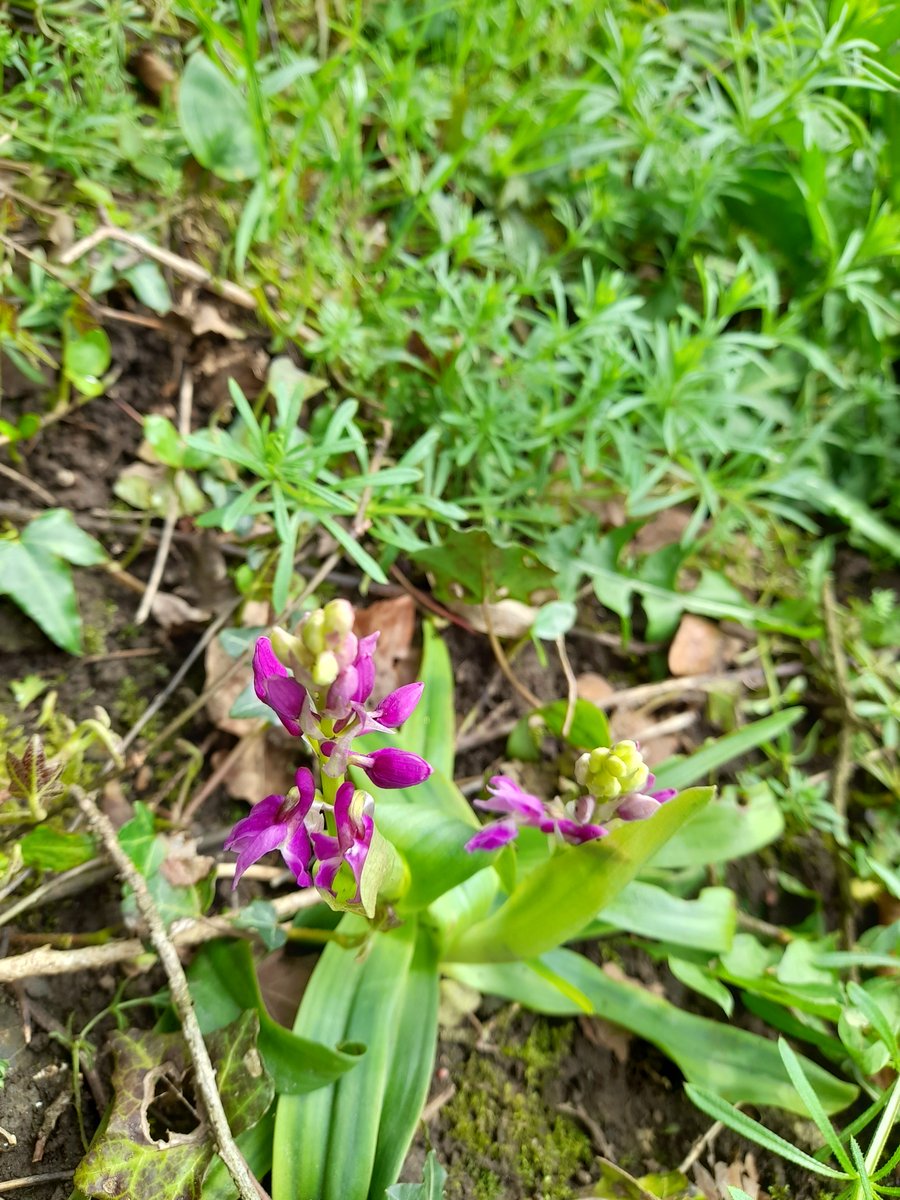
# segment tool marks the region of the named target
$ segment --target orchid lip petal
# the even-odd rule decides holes
[[[519,827],[513,819],[507,819],[486,825],[465,844],[466,852],[485,851],[494,851],[507,845],[517,838],[519,831]]]

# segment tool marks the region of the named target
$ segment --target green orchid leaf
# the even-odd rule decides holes
[[[450,964],[445,973],[479,991],[517,1001],[537,1011],[554,1015],[575,1015],[585,1009],[565,989],[576,989],[591,1011],[653,1043],[677,1064],[689,1082],[710,1090],[727,1101],[779,1107],[806,1116],[804,1104],[792,1084],[775,1042],[742,1029],[686,1012],[635,983],[616,979],[582,956],[563,948],[542,955],[539,964],[526,962],[482,965]],[[833,1113],[847,1107],[858,1093],[856,1088],[802,1057],[803,1068],[826,1112]]]
[[[363,955],[329,943],[305,992],[294,1028],[297,1034],[326,1041],[344,1038],[368,1043],[369,1051],[357,1070],[330,1087],[305,1097],[282,1097],[278,1103],[272,1177],[272,1200],[294,1200],[299,1196],[315,1196],[319,1200],[383,1200],[384,1188],[393,1184],[416,1125],[431,1076],[436,1039],[438,977],[433,953],[413,920],[387,933],[374,933]],[[359,918],[348,914],[338,928],[350,935],[366,933],[368,925]]]
[[[687,900],[671,894],[663,888],[635,879],[609,904],[602,909],[596,920],[583,931],[582,937],[597,936],[614,928],[670,944],[717,954],[729,950],[732,945],[737,922],[736,897],[732,889],[721,887],[704,888],[697,899]]]
[[[367,1049],[361,1042],[342,1042],[333,1048],[321,1040],[313,1040],[290,1032],[269,1015],[259,990],[250,947],[243,941],[232,942],[222,939],[205,944],[195,957],[188,971],[190,989],[202,1030],[206,1033],[222,1027],[243,1011],[251,1009],[257,1012],[259,1023],[259,1048],[279,1094],[301,1095],[326,1086],[358,1065]]]

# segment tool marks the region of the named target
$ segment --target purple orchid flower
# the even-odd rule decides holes
[[[306,768],[300,768],[295,774],[298,797],[271,795],[256,804],[249,815],[236,823],[223,848],[238,852],[232,889],[236,888],[246,869],[272,850],[280,850],[286,864],[296,878],[299,886],[308,888],[312,883],[309,868],[312,852],[308,825],[315,798],[315,783],[311,772]],[[322,819],[316,814],[311,823]]]
[[[300,716],[307,697],[306,691],[293,677],[275,655],[270,639],[262,636],[257,640],[253,657],[254,688],[258,698],[274,710],[288,732],[295,736],[301,736]]]
[[[366,793],[357,791],[349,780],[339,787],[335,797],[334,812],[336,836],[324,833],[312,833],[312,842],[317,862],[314,877],[315,886],[333,893],[335,878],[343,863],[348,863],[356,883],[356,893],[349,903],[359,903],[362,876],[374,832],[374,799]]]
[[[642,820],[653,816],[659,807],[677,795],[677,790],[673,788],[644,792],[636,792],[626,797],[624,801],[616,807],[615,816],[625,821]],[[651,773],[645,786],[652,787],[655,781],[655,777]]]
[[[397,789],[411,787],[424,782],[432,773],[433,768],[428,762],[416,754],[391,747],[374,750],[367,753],[352,751],[348,742],[329,741],[321,743],[322,752],[329,758],[323,769],[329,777],[338,778],[351,764],[360,767],[377,787],[385,789]]]
[[[489,799],[475,801],[475,805],[483,810],[505,814],[505,818],[487,825],[466,844],[466,850],[472,852],[478,850],[496,850],[515,840],[522,826],[536,828],[547,834],[554,834],[569,844],[580,844],[603,837],[607,832],[603,825],[589,823],[594,807],[593,801],[586,805],[576,802],[571,815],[566,817],[554,814],[546,803],[533,794],[524,792],[512,778],[507,776],[493,776],[488,785]]]

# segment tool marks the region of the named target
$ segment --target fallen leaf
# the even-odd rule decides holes
[[[223,781],[223,785],[231,797],[248,801],[252,804],[266,796],[274,794],[283,795],[293,784],[295,771],[300,764],[295,740],[289,743],[281,737],[277,730],[263,737],[249,736],[239,756],[234,760]],[[229,752],[223,750],[213,754],[211,760],[214,769],[219,766]]]
[[[174,311],[189,320],[192,333],[198,337],[204,334],[213,333],[232,341],[246,340],[247,334],[240,327],[228,321],[214,304],[202,301],[193,303],[187,310],[182,305]]]
[[[411,646],[415,630],[415,602],[406,594],[386,600],[378,601],[367,607],[356,611],[354,630],[358,637],[365,637],[379,629],[380,633],[374,656],[376,676],[372,699],[376,703],[398,687],[414,680],[416,663]]]
[[[252,668],[249,659],[245,663],[219,685],[207,701],[207,716],[217,728],[241,738],[258,727],[257,718],[236,718],[229,715],[236,700],[253,682]],[[208,644],[205,655],[205,666],[207,687],[233,666],[234,660],[222,646],[217,636]],[[270,611],[267,603],[255,601],[244,604],[240,624],[245,628],[261,627],[268,624]]]
[[[594,672],[586,672],[576,677],[577,696],[600,707],[602,702],[614,694],[615,689],[604,676]]]
[[[577,1018],[581,1031],[587,1040],[593,1045],[610,1051],[621,1065],[628,1061],[633,1036],[622,1028],[614,1025],[598,1017],[582,1015]]]
[[[725,658],[727,638],[713,621],[691,614],[684,614],[669,651],[668,660],[669,670],[673,676],[685,676],[715,672],[722,668]]]
[[[189,887],[197,884],[207,877],[215,865],[215,859],[197,853],[197,844],[195,839],[183,834],[175,834],[166,838],[166,854],[159,871],[172,886]]]
[[[637,531],[632,544],[635,551],[643,556],[670,545],[680,542],[692,518],[692,512],[688,509],[677,506],[665,509],[656,514]]]
[[[167,631],[183,629],[188,626],[204,624],[210,620],[212,614],[207,610],[196,607],[174,593],[159,592],[154,596],[151,606],[151,613],[161,627]]]
[[[505,599],[485,604],[471,605],[458,602],[447,603],[449,609],[465,619],[472,628],[481,633],[487,633],[489,625],[498,638],[517,638],[527,634],[533,625],[539,609],[514,599]]]
[[[182,1035],[131,1030],[113,1033],[110,1039],[115,1062],[112,1078],[115,1099],[75,1175],[76,1186],[87,1195],[114,1200],[151,1196],[158,1200],[200,1200],[203,1177],[215,1157],[216,1147],[206,1120],[198,1115],[192,1067]],[[274,1098],[274,1090],[256,1046],[260,1020],[251,1009],[231,1024],[205,1038],[216,1075],[216,1083],[233,1133],[237,1135],[259,1122]],[[166,1116],[187,1127],[181,1130],[169,1128]]]

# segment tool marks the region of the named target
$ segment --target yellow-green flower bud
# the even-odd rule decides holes
[[[577,782],[600,801],[610,801],[632,792],[638,791],[647,783],[649,771],[635,742],[630,740],[623,740],[610,747],[599,747],[581,756],[576,763],[575,774]]]
[[[342,641],[352,632],[355,616],[353,607],[348,600],[336,599],[329,602],[322,611],[323,617],[323,631],[332,643],[336,641]]]
[[[317,609],[310,613],[304,621],[300,631],[300,635],[304,645],[312,655],[319,655],[325,648],[325,613],[323,609]]]
[[[311,671],[312,680],[317,687],[326,687],[335,681],[339,672],[339,664],[334,654],[328,650],[317,655]]]
[[[281,627],[274,627],[271,632],[270,640],[274,654],[284,667],[290,670],[293,669],[295,663],[307,661],[309,654],[300,638],[289,633]]]

